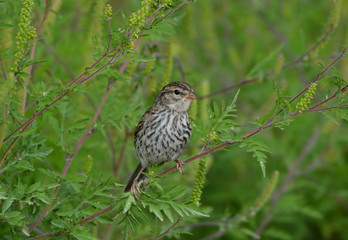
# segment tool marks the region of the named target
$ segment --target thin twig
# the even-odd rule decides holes
[[[331,110],[339,108],[343,108],[348,107],[348,104],[344,104],[346,105],[342,105],[330,107],[322,108],[310,110],[310,112],[314,112],[323,111]]]
[[[185,82],[186,82],[186,78],[185,73],[183,69],[182,65],[179,58],[177,57],[175,57],[176,63],[180,72],[182,77],[182,81]]]
[[[77,153],[80,149],[88,136],[91,132],[93,126],[100,114],[101,109],[103,106],[110,92],[114,82],[110,80],[107,87],[106,91],[96,111],[91,123],[75,148],[72,155],[66,158],[66,162],[63,170],[61,174],[63,176],[65,176],[73,160]],[[49,209],[52,202],[46,206],[44,210],[39,216],[37,220],[31,225],[29,230],[32,231],[43,219],[47,214]],[[129,61],[125,61],[127,62],[124,62],[119,72],[121,73],[125,70],[129,63]],[[139,44],[140,38],[135,45],[133,50],[136,50],[136,48]],[[55,193],[57,193],[59,186],[55,188]],[[113,60],[116,55],[115,53],[115,56],[107,63],[109,63]],[[89,79],[91,77],[93,76],[89,76]],[[87,80],[88,78],[87,78],[83,80]]]
[[[313,46],[304,53],[297,59],[294,61],[286,65],[285,65],[283,69],[286,69],[291,67],[300,63],[309,56],[314,51],[324,42],[325,42],[334,29],[332,25],[330,25],[329,29],[325,32],[322,38]]]
[[[344,49],[339,56],[334,59],[322,72],[318,73],[317,77],[315,78],[313,82],[304,89],[289,101],[289,104],[293,103],[293,102],[307,91],[311,84],[312,84],[316,83],[319,79],[321,77],[338,61],[342,58],[343,58],[345,54],[346,54],[348,49]],[[286,105],[281,109],[276,113],[276,114],[271,117],[267,123],[267,124],[272,122],[276,116],[277,116],[284,111],[287,107],[287,105]],[[327,99],[324,103],[330,100]],[[335,95],[336,97],[336,94]]]
[[[86,76],[79,81],[77,82],[80,84],[81,84],[93,77],[97,74],[107,66],[108,66],[116,62],[118,62],[119,59],[125,55],[125,52],[121,52],[121,50],[119,50],[107,63],[96,70],[91,74],[87,77]]]
[[[228,223],[233,222],[241,219],[239,218],[241,217],[231,217],[233,218],[221,219],[214,221],[209,221],[193,223],[176,227],[175,229],[182,229],[195,227],[208,226],[219,226],[219,225]]]
[[[331,27],[324,33],[323,38],[318,41],[315,45],[308,50],[295,60],[283,66],[282,70],[284,70],[294,66],[303,62],[312,52],[316,50],[319,45],[326,41],[326,40],[333,30]],[[219,90],[204,96],[200,97],[202,99],[211,97],[220,94],[224,93],[229,92],[235,89],[250,83],[257,82],[259,79],[259,77],[253,77],[253,78],[242,80],[242,81],[238,83],[228,87],[224,87],[223,89]],[[270,71],[265,73],[263,77],[266,78],[271,76],[275,73],[272,71]]]
[[[42,212],[33,223],[29,225],[28,231],[29,233],[33,231],[33,230],[44,218],[47,214],[47,213],[49,210],[53,202],[53,200],[51,200],[49,204],[47,204]],[[57,192],[55,191],[59,189],[57,188],[56,188],[54,192]],[[55,194],[53,192],[52,196],[57,194]]]
[[[108,29],[108,43],[106,51],[109,51],[110,47],[110,44],[112,39],[111,28],[111,23],[110,25],[111,19],[109,18],[107,19]]]
[[[111,156],[111,161],[113,164],[113,168],[116,164],[116,151],[113,143],[112,134],[110,130],[110,128],[109,130],[107,126],[106,129],[106,134],[109,147]]]
[[[7,77],[4,65],[2,60],[4,59],[0,59],[0,63],[2,71],[3,79],[6,80],[7,80]]]
[[[75,76],[73,72],[69,67],[59,56],[55,51],[53,47],[54,46],[50,46],[48,49],[48,50],[53,56],[61,65],[69,75],[71,78],[75,78]],[[46,43],[45,41],[42,42]]]
[[[57,237],[63,234],[63,232],[56,232],[58,233],[53,233],[42,235],[35,237],[27,239],[29,240],[39,240],[48,238]]]
[[[36,115],[28,120],[20,126],[3,140],[3,144],[5,142],[11,137],[22,129],[21,133],[28,128],[28,127],[36,118],[61,99],[65,95],[66,91],[65,89],[63,92],[59,93],[54,101],[43,109]],[[91,65],[89,69],[93,69],[96,66],[105,58],[113,54],[115,55],[111,58],[113,59],[121,52],[120,47],[118,47],[114,49],[107,52],[94,63]],[[67,89],[69,89],[72,87],[77,83],[82,83],[94,76],[96,74],[91,74],[90,76],[86,77],[84,72],[82,74],[73,80],[68,84]],[[180,4],[162,18],[159,20],[161,21],[168,17],[169,15],[173,13],[188,2],[189,1],[184,1],[184,2]],[[96,71],[98,72],[105,68],[109,64],[105,64],[97,70]],[[19,139],[15,139],[10,146],[13,147],[14,143]],[[108,63],[113,63],[113,61],[109,61]],[[6,151],[9,152],[10,148]],[[3,160],[6,157],[2,157]],[[124,55],[124,53],[121,54]]]
[[[42,20],[36,32],[36,35],[32,45],[30,56],[30,60],[34,60],[35,56],[38,39],[40,35],[41,30],[48,16],[53,8],[53,6],[56,6],[57,2],[61,1],[60,0],[56,0],[56,1],[50,9],[49,6],[48,0],[45,0],[45,12]],[[29,84],[30,77],[27,77],[24,83],[23,90],[22,112],[23,117],[26,109],[27,97],[27,88]],[[28,68],[27,72],[31,77],[33,66],[34,65],[31,65]]]
[[[62,92],[58,94],[53,102],[48,105],[35,115],[31,118],[29,119],[20,126],[14,131],[6,137],[3,141],[3,143],[5,142],[15,134],[21,130],[23,128],[27,127],[27,125],[30,125],[34,120],[48,109],[59,101],[66,95],[67,91],[68,90],[63,90]],[[71,82],[67,87],[67,89],[71,89],[71,87],[75,85],[76,82],[82,78],[85,74],[84,72],[83,74],[82,74]],[[108,65],[105,65],[98,69],[99,72],[102,69],[100,68],[104,68]],[[103,57],[96,61],[98,62],[102,59],[108,55],[104,55]],[[86,80],[91,78],[91,75],[85,79]],[[120,52],[117,52],[114,56],[113,58],[117,56],[116,55]],[[97,64],[95,63],[91,66],[95,66]],[[21,133],[23,132],[22,130]]]
[[[93,126],[97,119],[100,114],[101,110],[104,105],[109,94],[114,83],[114,81],[112,80],[110,80],[107,86],[107,88],[101,101],[89,126],[85,132],[81,139],[75,148],[73,152],[70,156],[66,158],[66,162],[63,170],[61,175],[64,176],[66,176],[67,172],[70,167],[72,161],[82,146],[88,136],[91,133]]]
[[[258,133],[264,129],[269,128],[280,122],[305,113],[311,112],[318,108],[318,107],[331,100],[336,96],[339,91],[344,92],[347,90],[348,86],[345,87],[338,91],[330,97],[314,106],[302,112],[295,112],[288,115],[278,120],[273,122],[274,117],[281,113],[286,107],[285,105],[278,113],[274,115],[261,127],[259,127],[247,133],[242,136],[243,139],[248,138]],[[184,165],[192,161],[204,156],[228,146],[235,144],[240,141],[228,141],[217,146],[211,149],[196,155],[183,162]],[[320,73],[317,76],[313,82],[316,82],[323,75],[327,72],[329,68],[339,61],[348,52],[346,48],[339,56],[335,58],[333,62],[332,62]],[[159,175],[160,178],[167,174],[177,169],[176,167],[172,167]],[[294,97],[290,102],[291,103],[302,94],[309,88],[307,87]],[[342,107],[346,107],[343,104]]]
[[[104,68],[109,64],[112,63],[115,58],[120,52],[120,50],[118,50],[107,64],[105,64],[94,72],[94,73],[87,77],[83,78],[84,74],[82,74],[78,77],[73,80],[68,86],[68,88],[72,87],[77,83],[82,83],[89,79],[93,76],[99,71]],[[66,164],[62,172],[63,177],[66,174],[70,166],[71,162],[73,158],[81,147],[83,143],[88,135],[91,129],[89,127],[76,147],[72,156],[71,156],[66,160]],[[45,207],[45,211],[39,217],[31,226],[31,230],[35,228],[43,219],[46,216],[51,204],[49,204]],[[98,60],[93,64],[92,64],[90,68],[94,68],[102,59],[108,56],[112,53],[118,49],[114,49],[106,53]],[[89,219],[92,219],[110,210],[111,210],[112,206],[109,207],[89,217],[87,221],[89,221]],[[129,60],[125,61],[120,70],[120,74],[125,70],[129,63]],[[139,38],[136,42],[133,48],[134,52],[139,45],[141,38]],[[108,94],[104,94],[102,101],[106,102],[105,101]],[[17,132],[21,127],[13,133],[8,136],[7,139]],[[63,94],[58,95],[56,101],[60,100],[59,98],[63,96]],[[30,118],[27,122],[35,120],[35,117],[31,120]],[[82,221],[77,224],[82,224],[86,221]],[[99,111],[100,113],[101,105],[99,105]],[[58,191],[58,186],[55,190],[55,192]],[[27,127],[31,124],[23,125]],[[93,121],[97,120],[94,116]],[[41,114],[44,110],[38,113]],[[55,102],[51,103],[52,106]],[[42,237],[37,239],[43,239]],[[25,130],[23,128],[22,132]],[[100,114],[98,113],[95,116]],[[107,92],[109,91],[107,88]],[[47,108],[49,107],[51,106],[47,106]]]
[[[66,176],[68,169],[69,169],[72,162],[77,153],[80,149],[85,141],[87,137],[90,133],[94,124],[98,117],[100,113],[102,108],[104,105],[109,94],[114,83],[114,81],[110,80],[107,86],[106,92],[105,92],[103,97],[99,105],[91,122],[86,131],[75,148],[72,155],[66,158],[66,160],[65,165],[61,174],[62,176]],[[47,204],[44,210],[39,216],[35,222],[30,226],[29,231],[30,232],[42,221],[47,214],[52,202],[49,204]],[[54,193],[51,195],[55,196],[58,191],[59,187],[58,185],[55,189]]]
[[[92,215],[74,224],[72,226],[81,225],[92,220],[97,217],[109,211],[113,208],[114,205],[112,204],[105,208]],[[37,240],[42,239],[59,236],[63,234],[63,232],[59,232],[55,233],[52,233],[39,236],[28,239],[29,240]]]
[[[114,204],[110,205],[102,210],[101,210],[98,212],[82,220],[75,224],[74,225],[74,226],[79,225],[81,225],[87,222],[92,220],[97,217],[109,211],[113,208],[114,205],[112,205]]]
[[[182,219],[183,218],[179,218],[175,223],[171,225],[168,229],[159,235],[151,239],[153,240],[157,240],[161,238],[170,232]]]
[[[117,162],[116,159],[113,161],[114,166],[113,169],[113,173],[114,177],[117,177],[121,166],[124,158],[127,145],[128,140],[131,135],[128,128],[126,126],[125,129],[125,135],[121,148],[119,152],[119,156]]]
[[[222,229],[220,230],[219,228],[219,230],[208,236],[202,239],[203,240],[211,240],[218,239],[224,232],[224,230]]]
[[[156,23],[159,23],[166,19],[167,18],[173,13],[186,4],[190,2],[189,0],[186,0],[184,1],[177,6],[164,16],[163,18],[159,19],[160,20]]]
[[[214,148],[199,154],[185,161],[184,165],[185,164],[206,155],[216,151],[222,148],[233,144],[237,142],[235,141],[230,141],[225,143],[224,143]],[[110,205],[110,206],[92,215],[85,219],[89,219],[87,220],[83,220],[79,222],[81,224],[85,222],[89,221],[100,215],[105,213],[111,210],[112,209],[112,205]],[[261,129],[257,128],[243,135],[243,138],[246,138],[252,136],[257,133],[261,131]],[[160,176],[161,177],[176,169],[176,167],[173,167],[162,173]],[[48,234],[50,235],[43,235],[31,240],[42,239],[47,238],[52,236],[52,234]],[[303,153],[307,153],[311,147],[311,145],[307,145],[309,146],[303,151]],[[235,218],[230,218],[232,219],[221,220],[226,222],[230,221],[234,221],[237,219]],[[311,144],[314,144],[314,140],[311,140]],[[60,235],[63,233],[59,232],[61,233],[55,233]],[[216,225],[214,222],[213,224],[209,224],[212,225]],[[311,139],[315,139],[314,138],[313,136]],[[269,127],[272,126],[272,125],[269,125]],[[208,223],[205,225],[209,225]],[[275,123],[272,124],[274,125]]]
[[[315,143],[319,136],[319,131],[317,127],[313,132],[307,143],[298,158],[294,163],[289,169],[284,181],[282,185],[273,195],[272,206],[273,206],[275,201],[278,201],[281,195],[279,195],[280,191],[284,192],[284,186],[287,186],[296,178],[294,174],[305,157],[310,151],[313,147]],[[214,221],[200,222],[176,227],[176,229],[189,228],[195,227],[210,226],[223,226],[224,228],[218,230],[204,239],[215,239],[214,237],[220,236],[229,228],[226,228],[227,224],[237,221],[243,221],[246,217],[250,216],[250,209],[254,208],[252,206],[249,210],[240,216],[224,219]],[[269,221],[271,217],[269,213],[262,221]]]

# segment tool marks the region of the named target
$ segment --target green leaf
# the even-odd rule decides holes
[[[89,229],[87,228],[82,228],[79,226],[75,226],[70,234],[74,237],[79,240],[97,240],[97,237],[92,235]]]
[[[216,102],[213,102],[213,108],[215,116],[218,116],[216,117],[220,116],[220,112],[221,114],[220,109],[220,108]]]
[[[154,204],[150,204],[149,207],[150,212],[154,213],[158,219],[159,218],[162,222],[163,220],[163,216],[159,208]]]
[[[135,199],[133,195],[129,194],[129,197],[128,197],[123,209],[123,214],[127,213],[130,209],[133,203],[134,205],[135,203]]]
[[[20,213],[22,212],[16,211],[12,211],[14,212],[10,212],[6,214],[9,219],[8,223],[9,222],[12,225],[21,225],[20,222],[21,220],[25,218],[25,216]]]
[[[245,228],[241,228],[241,231],[248,236],[249,236],[256,239],[260,239],[260,237],[256,232],[252,231],[249,229]]]
[[[160,205],[162,210],[164,213],[172,223],[174,222],[174,218],[173,217],[172,212],[169,206],[164,204],[162,204]]]
[[[184,217],[185,214],[184,213],[181,209],[181,208],[176,205],[171,205],[172,208],[182,217]]]
[[[60,174],[55,171],[41,168],[38,169],[38,170],[49,177],[54,178],[60,177]]]
[[[5,201],[2,206],[2,213],[5,213],[7,211],[14,201],[14,199],[12,198],[10,198],[6,200]]]
[[[39,189],[43,190],[44,186],[41,182],[37,182],[33,184],[32,184],[27,191],[27,193],[31,193],[35,191],[38,191]]]
[[[51,224],[56,227],[62,229],[66,227],[65,224],[66,226],[66,221],[62,220],[64,219],[58,218],[54,218],[53,220],[52,218]]]
[[[30,162],[26,160],[20,160],[22,161],[18,161],[14,167],[18,169],[25,170],[33,171],[35,170],[33,164]]]
[[[51,203],[50,198],[47,194],[38,192],[33,195],[39,200],[46,204],[50,204]]]
[[[24,190],[25,192],[23,184],[19,183],[18,182],[17,187],[15,190],[14,195],[17,199],[22,199],[24,195]]]
[[[267,157],[268,156],[264,153],[270,153],[269,147],[261,142],[254,138],[246,138],[248,139],[244,139],[242,143],[240,145],[241,148],[246,148],[247,153],[248,152],[252,152],[253,153],[252,156],[256,158],[256,159],[259,163],[264,177],[266,176],[266,170],[265,165]]]

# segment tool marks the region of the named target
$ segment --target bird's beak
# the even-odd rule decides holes
[[[184,96],[184,98],[189,99],[198,99],[197,95],[195,93],[192,92],[188,93],[188,94]]]

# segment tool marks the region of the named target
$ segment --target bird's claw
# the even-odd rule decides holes
[[[184,163],[180,160],[176,160],[176,165],[177,171],[178,171],[182,174],[184,174],[184,168],[183,167]]]
[[[136,181],[134,181],[131,187],[131,193],[137,201],[139,201],[139,197],[137,196],[137,192],[141,194],[141,190],[139,189],[138,182]]]

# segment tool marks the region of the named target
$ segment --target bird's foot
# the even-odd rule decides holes
[[[139,190],[138,182],[136,181],[134,181],[131,187],[131,193],[137,201],[139,201],[139,197],[137,195],[137,191],[140,195],[142,193],[140,189]]]
[[[176,165],[177,171],[178,171],[182,174],[184,174],[184,168],[183,167],[184,163],[180,160],[176,160]]]

